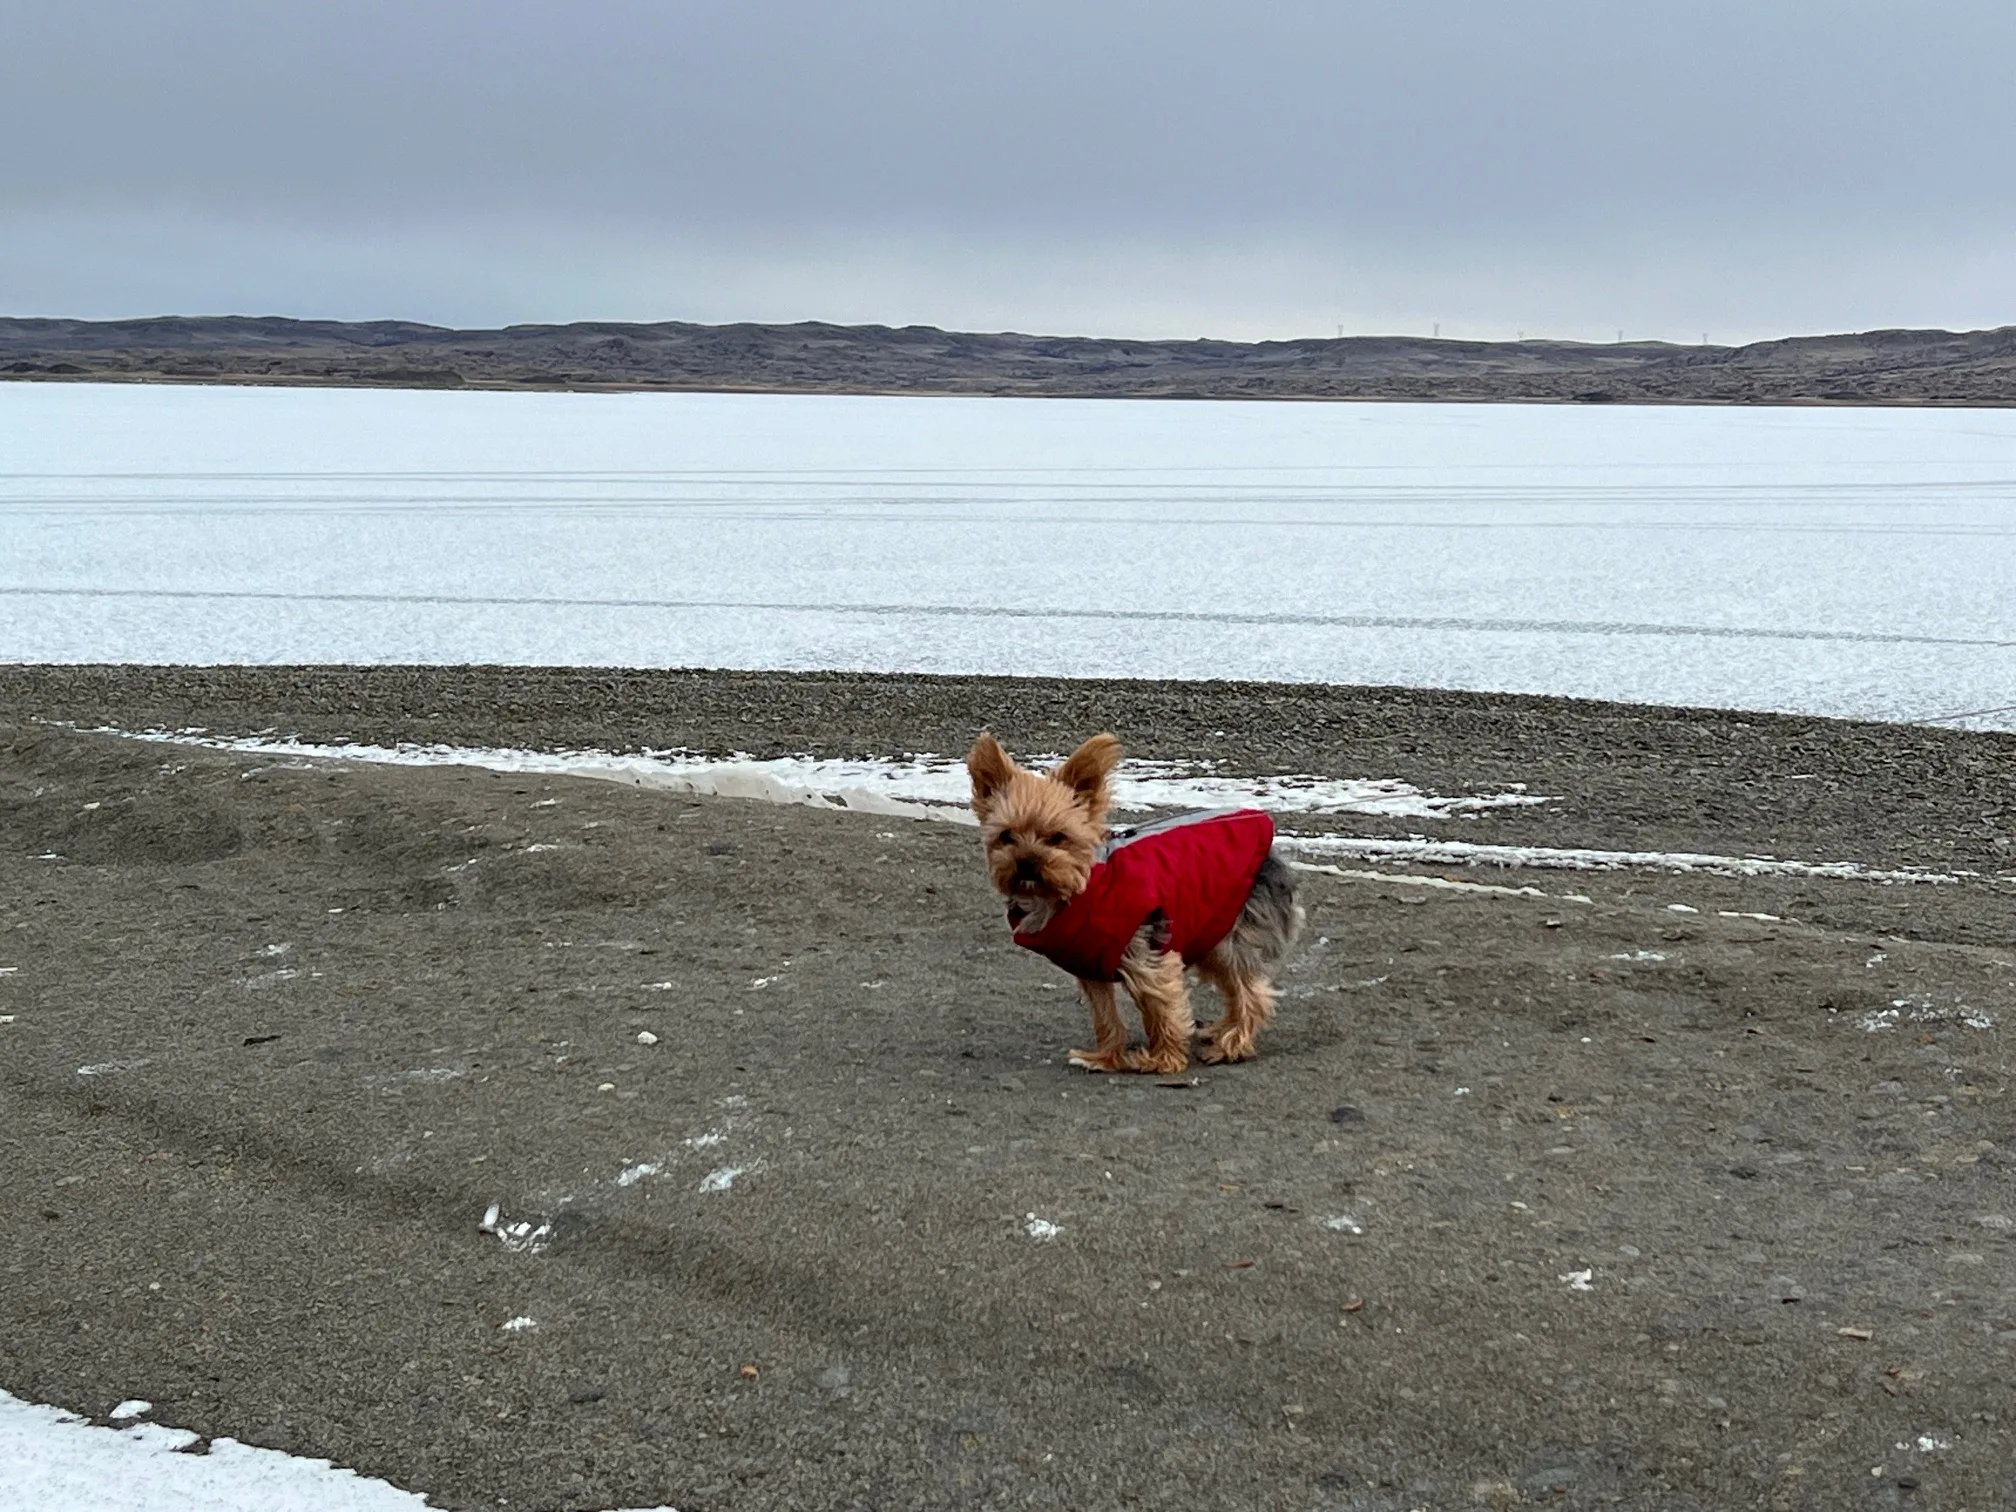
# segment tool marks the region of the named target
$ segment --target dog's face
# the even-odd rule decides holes
[[[1036,903],[1063,904],[1085,888],[1093,866],[1095,850],[1105,835],[1104,819],[1110,800],[1109,779],[1120,758],[1121,746],[1112,734],[1100,734],[1087,741],[1047,776],[1018,767],[990,734],[982,734],[966,758],[973,789],[972,806],[980,820],[991,878],[997,890],[1010,898]]]

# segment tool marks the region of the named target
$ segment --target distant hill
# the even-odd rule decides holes
[[[356,323],[259,317],[166,317],[109,322],[0,318],[0,378],[520,389],[722,390],[809,393],[889,393],[1104,397],[1372,399],[1661,403],[2016,405],[2016,326],[1966,333],[1897,330],[1779,340],[1735,347],[1657,343],[1478,342],[1401,337],[1357,337],[1268,342],[1153,341],[949,332],[930,327],[596,322],[465,331],[394,321]]]

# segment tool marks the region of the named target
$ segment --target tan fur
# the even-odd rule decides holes
[[[1108,779],[1120,756],[1119,742],[1109,734],[1087,741],[1048,777],[1017,767],[990,734],[982,735],[967,758],[973,789],[972,807],[980,818],[991,877],[996,889],[1006,896],[1063,903],[1083,890],[1090,873],[1095,849],[1105,836],[1104,817],[1110,801]]]
[[[1199,965],[1199,974],[1218,989],[1224,1004],[1224,1016],[1203,1029],[1200,1059],[1208,1063],[1237,1062],[1253,1056],[1256,1037],[1272,1016],[1279,993],[1264,976],[1245,975],[1223,960],[1216,950]]]
[[[1095,1043],[1091,1050],[1071,1050],[1068,1057],[1072,1064],[1096,1071],[1118,1071],[1126,1068],[1125,1059],[1128,1052],[1128,1036],[1117,1002],[1115,989],[1112,983],[1080,979],[1078,985],[1090,1012],[1093,1024]]]
[[[1110,780],[1121,756],[1120,742],[1108,732],[1090,738],[1046,776],[1019,767],[991,734],[982,733],[967,757],[974,811],[979,818],[990,877],[997,891],[1040,914],[1062,906],[1086,887],[1111,801]],[[1173,1074],[1186,1068],[1195,1030],[1184,966],[1178,956],[1155,949],[1146,929],[1131,942],[1119,968],[1120,980],[1141,1014],[1146,1044],[1130,1049],[1113,983],[1078,981],[1092,1019],[1094,1046],[1069,1053],[1072,1063],[1089,1070]],[[1263,900],[1257,891],[1232,933],[1198,967],[1198,974],[1217,988],[1226,1006],[1223,1016],[1204,1030],[1200,1058],[1211,1063],[1247,1060],[1278,999],[1269,976],[1299,929],[1301,914],[1284,882],[1279,896]]]

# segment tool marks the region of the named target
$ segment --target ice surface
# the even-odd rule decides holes
[[[477,662],[870,669],[1312,680],[1497,689],[1905,719],[2000,711],[1952,723],[2016,727],[2016,412],[2000,410],[1770,409],[466,393],[7,383],[0,396],[0,660]]]

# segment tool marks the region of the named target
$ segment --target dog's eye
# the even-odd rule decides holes
[[[1066,835],[1062,832],[1055,832],[1048,837],[1046,843],[1053,847],[1062,847],[1066,841]]]
[[[997,844],[1006,845],[1014,845],[1016,838],[1013,832],[1009,830],[1003,830],[997,838]]]

